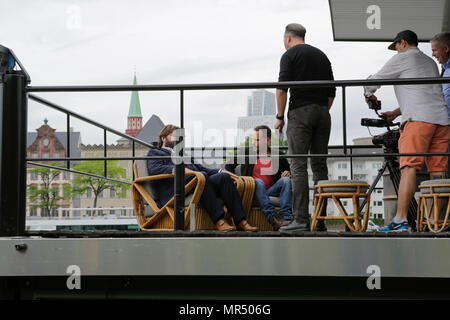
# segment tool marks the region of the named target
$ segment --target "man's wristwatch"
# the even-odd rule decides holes
[[[276,119],[279,120],[284,120],[284,115],[280,116],[279,117],[277,113],[276,115]]]

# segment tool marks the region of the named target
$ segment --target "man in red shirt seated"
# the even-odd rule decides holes
[[[262,125],[255,128],[252,135],[252,140],[253,150],[257,155],[256,159],[246,160],[245,164],[241,164],[241,175],[246,176],[252,176],[255,181],[255,200],[275,230],[290,223],[292,218],[292,192],[289,165],[286,159],[264,157],[271,155],[270,141],[271,139],[271,129],[267,126]],[[271,202],[270,197],[280,197],[280,211],[276,212],[275,207]],[[234,173],[235,169],[238,164],[226,164],[226,169]],[[246,154],[249,154],[249,150],[246,150]]]

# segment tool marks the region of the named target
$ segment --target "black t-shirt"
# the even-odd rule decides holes
[[[323,80],[334,80],[331,64],[326,55],[320,50],[307,44],[301,44],[290,48],[285,52],[281,58],[280,65],[279,81],[300,81]],[[289,110],[311,104],[317,104],[323,106],[328,106],[328,97],[335,97],[335,87],[326,87],[318,88],[290,88]],[[279,88],[286,91],[288,88]]]

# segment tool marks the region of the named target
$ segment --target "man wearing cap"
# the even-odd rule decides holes
[[[393,87],[400,107],[393,111],[384,112],[382,116],[391,121],[402,114],[400,131],[399,148],[399,153],[440,153],[447,152],[447,148],[450,137],[449,121],[447,107],[442,94],[442,88],[440,84],[429,84],[425,85],[397,85]],[[406,30],[397,34],[393,42],[387,49],[398,51],[376,74],[372,75],[367,79],[423,78],[432,77],[439,77],[438,67],[432,59],[418,49],[418,36],[411,30]],[[432,179],[444,178],[447,167],[447,156],[405,156],[400,158],[401,179],[398,194],[398,200],[396,216],[387,226],[379,229],[379,231],[404,231],[408,230],[407,214],[409,205],[416,189],[416,170],[420,170],[425,162]],[[373,94],[380,86],[365,86],[364,93],[366,100],[378,100]]]

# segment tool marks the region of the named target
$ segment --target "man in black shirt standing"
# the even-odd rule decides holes
[[[327,154],[331,125],[331,120],[329,112],[335,97],[335,88],[326,87],[320,88],[303,88],[290,88],[289,108],[287,116],[288,120],[287,133],[289,154]],[[322,51],[304,42],[306,30],[302,25],[293,23],[286,26],[284,37],[284,45],[287,51],[281,57],[279,77],[279,82],[290,81],[334,80],[330,61]],[[293,193],[293,209],[294,219],[289,225],[282,227],[279,231],[310,230],[309,215],[309,190],[306,158],[291,158],[291,174]],[[284,114],[287,101],[287,88],[278,88],[276,92],[277,106],[277,121],[274,128],[281,131],[284,125]],[[313,180],[315,184],[320,180],[328,180],[328,174],[326,158],[311,158],[311,168],[313,172]],[[322,219],[316,230],[326,231],[324,222]]]

